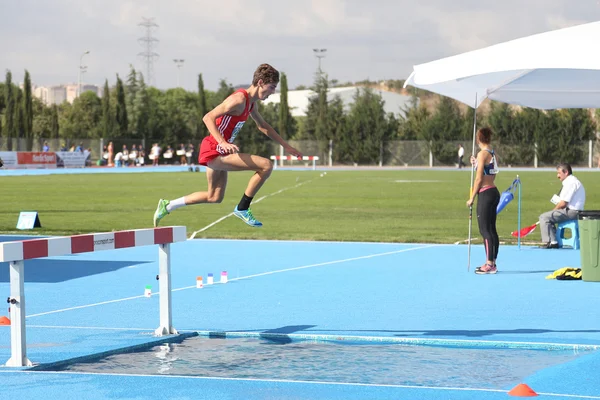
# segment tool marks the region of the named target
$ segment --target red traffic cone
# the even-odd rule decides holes
[[[507,393],[512,396],[523,397],[534,397],[539,395],[534,391],[526,384],[519,384]]]

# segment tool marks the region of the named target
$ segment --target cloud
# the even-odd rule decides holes
[[[0,24],[0,68],[12,70],[17,81],[26,67],[36,82],[45,85],[76,81],[81,52],[89,49],[91,53],[83,59],[89,69],[84,80],[101,85],[107,79],[114,84],[115,74],[126,75],[130,64],[145,72],[144,60],[138,55],[145,50],[138,39],[146,34],[140,25],[144,17],[153,17],[159,27],[151,33],[158,40],[156,50],[160,57],[154,64],[155,82],[159,88],[175,87],[178,72],[185,87],[194,91],[198,73],[203,73],[206,88],[215,89],[222,77],[234,84],[248,83],[256,66],[263,62],[269,62],[287,73],[290,87],[312,84],[317,64],[312,48],[327,48],[322,64],[329,77],[344,81],[356,81],[366,79],[402,79],[408,76],[414,65],[524,36],[596,20],[600,14],[600,7],[596,0],[530,0],[523,2],[516,0],[495,1],[487,0],[410,0],[371,0],[298,0],[291,2],[272,0],[242,1],[184,0],[56,0],[49,2],[22,0],[3,4],[3,15],[11,15]],[[187,60],[180,71],[172,62],[174,58]]]

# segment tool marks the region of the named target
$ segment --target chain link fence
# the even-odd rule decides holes
[[[458,148],[461,143],[466,151],[463,160],[468,166],[472,148],[472,142],[453,141],[441,143],[433,143],[425,141],[389,141],[382,147],[379,158],[364,166],[428,167],[458,167]],[[494,149],[498,158],[499,165],[507,167],[552,167],[561,160],[544,161],[542,157],[535,156],[543,153],[542,149],[537,149],[535,144],[494,143]],[[78,146],[84,149],[91,149],[91,160],[94,165],[102,156],[104,146],[108,146],[109,141],[105,139],[53,139],[35,138],[32,151],[42,151],[44,144],[48,145],[51,151],[67,151]],[[335,141],[290,140],[289,144],[308,156],[318,156],[317,165],[347,165],[336,160]],[[570,163],[577,167],[600,167],[600,140],[579,143],[569,150],[576,156],[576,161]],[[112,140],[115,154],[122,150],[124,144],[129,150],[135,145],[144,149],[147,158],[154,143],[141,139],[120,138]],[[10,147],[6,137],[0,137],[0,151],[24,151],[27,147],[25,139],[12,139]],[[273,155],[283,155],[281,146],[273,141],[268,150],[271,154],[261,154],[266,157]],[[190,142],[195,150],[191,161],[196,163],[200,140],[193,140],[183,144],[187,147]],[[180,158],[175,156],[169,163],[179,164]],[[170,146],[176,151],[181,143],[174,143]],[[168,162],[161,157],[161,164]],[[296,162],[292,165],[300,165]]]

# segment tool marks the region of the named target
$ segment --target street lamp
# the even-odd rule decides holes
[[[325,52],[326,54],[327,49],[323,48],[320,49],[314,48],[313,51],[315,55],[318,59],[318,73],[320,74],[322,73],[321,66],[321,59],[325,57]]]
[[[173,60],[176,65],[178,69],[177,82],[177,87],[180,87],[180,78],[181,68],[182,68],[185,61],[184,59],[173,59]]]
[[[79,72],[78,77],[77,96],[75,97],[79,97],[81,93],[81,75],[86,72],[87,66],[82,66],[82,61],[84,56],[90,53],[89,49],[80,56]]]

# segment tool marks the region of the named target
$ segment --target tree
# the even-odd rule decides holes
[[[302,128],[298,135],[298,139],[305,140],[322,140],[327,138],[327,81],[322,75],[317,73],[315,76],[315,81],[313,89],[312,87],[313,92],[309,94],[309,103],[307,109],[306,116],[303,122]]]
[[[114,124],[114,120],[111,108],[110,95],[108,80],[105,80],[103,91],[102,100],[102,138],[109,138],[112,136],[112,132]]]
[[[67,127],[70,128],[65,132],[68,138],[100,138],[102,134],[102,102],[94,92],[90,91],[86,91],[76,98],[72,106]]]
[[[282,138],[287,139],[293,136],[293,132],[291,130],[290,121],[293,121],[293,118],[290,113],[288,102],[288,93],[287,76],[282,72],[280,81],[281,87],[280,96],[279,111],[278,132]]]
[[[533,163],[536,151],[535,147],[536,137],[542,136],[538,132],[542,127],[544,123],[545,115],[543,111],[531,108],[524,108],[513,114],[513,133],[509,136],[510,140],[516,147],[511,154],[510,151],[505,154],[499,154],[499,160],[512,165],[525,165]]]
[[[116,127],[117,133],[119,137],[126,137],[128,130],[128,120],[126,102],[125,93],[123,83],[117,73],[117,81],[116,92],[117,96],[116,111]]]
[[[328,84],[327,77],[320,74],[317,83],[316,89],[318,101],[317,102],[317,116],[315,128],[315,138],[320,141],[320,148],[323,142],[329,139],[328,112],[328,100],[327,96],[328,88]]]
[[[208,133],[206,126],[203,122],[203,117],[208,112],[207,105],[206,95],[203,81],[202,74],[199,74],[198,79],[198,123],[197,138],[201,138],[205,137]]]
[[[334,146],[333,151],[333,158],[338,161],[341,157],[338,151],[337,143],[343,141],[344,139],[346,123],[346,117],[344,111],[344,104],[339,96],[335,96],[329,103],[328,108],[328,115],[330,138],[333,142]]]
[[[15,134],[14,119],[15,109],[15,105],[14,92],[12,82],[12,76],[11,71],[7,70],[6,74],[5,89],[4,87],[5,97],[5,103],[4,126],[3,130],[7,140],[6,146],[8,151],[12,151],[12,140]]]
[[[385,145],[392,135],[395,125],[389,122],[384,110],[384,103],[380,95],[375,93],[372,89],[368,88],[357,89],[354,96],[354,101],[347,116],[346,122],[346,134],[341,137],[339,153],[342,161],[348,161],[363,164],[372,164],[381,161],[383,156],[382,151]]]
[[[17,140],[17,151],[21,151],[21,143],[25,136],[24,106],[23,93],[21,89],[15,87],[14,90],[16,93],[15,116],[14,114],[15,125],[15,129]]]
[[[25,69],[24,88],[24,109],[23,107],[24,115],[24,123],[26,143],[26,150],[31,151],[33,147],[33,119],[34,117],[33,112],[32,91],[31,80],[29,72]]]
[[[138,89],[134,103],[134,109],[137,116],[136,125],[134,129],[139,137],[146,139],[149,135],[148,125],[148,121],[150,113],[150,107],[148,93],[146,85],[143,76],[140,72],[138,82]]]
[[[139,86],[137,74],[138,74],[132,65],[130,65],[130,70],[129,74],[127,78],[126,93],[126,106],[128,118],[128,126],[131,130],[132,137],[136,137],[138,136],[136,131],[138,115],[137,116],[135,105],[134,105],[138,90],[139,90]]]
[[[219,88],[215,94],[211,96],[208,102],[210,109],[213,109],[221,103],[229,96],[234,92],[234,88],[223,79],[221,79],[219,83]]]
[[[33,98],[32,104],[33,112],[34,117],[32,123],[32,135],[35,139],[44,138],[51,138],[52,108],[53,107],[48,107],[43,104],[38,98]]]
[[[259,155],[267,158],[273,154],[274,144],[275,142],[261,132],[255,123],[248,121],[236,140],[241,152]],[[278,105],[272,104],[265,105],[258,101],[255,105],[263,118],[269,123],[277,120],[278,113],[277,106]]]
[[[464,120],[461,114],[456,101],[450,98],[444,96],[440,96],[440,100],[434,113],[427,121],[423,128],[421,138],[428,141],[432,152],[435,159],[443,164],[453,164],[456,159],[456,144],[450,142],[458,140],[464,137]]]
[[[425,125],[430,116],[430,113],[424,104],[419,104],[419,99],[416,95],[414,90],[408,105],[403,107],[400,121],[398,121],[399,127],[399,139],[404,140],[416,140],[421,137],[423,137],[424,132],[423,131]]]
[[[55,104],[53,104],[52,107],[51,131],[51,138],[56,139],[60,138],[59,137],[59,119],[58,106]]]

